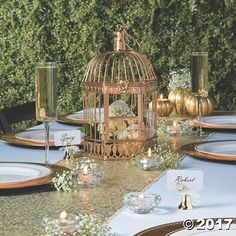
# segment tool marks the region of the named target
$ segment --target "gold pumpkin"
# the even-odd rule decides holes
[[[175,112],[178,114],[183,114],[187,113],[186,107],[185,104],[185,100],[190,94],[191,96],[191,91],[188,89],[183,88],[179,87],[175,88],[169,93],[168,99],[174,104]]]
[[[173,110],[174,107],[170,100],[166,99],[158,99],[157,102],[157,115],[160,116],[169,116]],[[149,105],[149,108],[151,111],[152,107],[152,101]]]
[[[214,103],[212,99],[208,96],[206,97],[202,97],[201,104],[201,115],[204,116],[208,115],[212,113],[214,108]],[[192,115],[197,115],[198,111],[198,98],[193,95],[191,95],[186,99],[185,103],[188,113]]]

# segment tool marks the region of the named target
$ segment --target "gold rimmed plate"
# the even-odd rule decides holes
[[[52,179],[56,174],[57,173],[61,173],[65,170],[68,170],[68,168],[62,166],[50,164],[45,165],[45,164],[32,163],[24,162],[0,162],[0,190],[21,188],[38,186],[43,185],[50,184],[52,180]]]
[[[82,125],[86,123],[84,120],[85,119],[70,119],[70,115],[69,117],[70,114],[65,114],[67,115],[59,116],[57,119],[57,121],[61,123],[66,124],[77,126]]]
[[[194,236],[198,235],[205,236],[232,236],[236,235],[236,220],[235,218],[218,218],[220,219],[214,218],[216,219],[209,219],[210,222],[216,226],[212,229],[201,229],[200,221],[198,220],[194,220],[190,222],[190,220],[189,219],[190,224],[186,224],[188,226],[185,226],[186,228],[187,227],[191,224],[193,224],[193,228],[191,230],[187,229],[184,228],[184,225],[185,225],[184,221],[182,221],[171,223],[161,225],[144,230],[134,235],[135,236],[188,236]],[[218,227],[217,223],[213,222],[217,222],[217,220],[223,223]],[[231,222],[230,226],[228,230],[229,223],[228,222],[232,220],[232,224]],[[204,222],[208,222],[206,218]]]
[[[2,140],[8,143],[9,144],[25,147],[40,148],[45,148],[44,134],[44,130],[27,130],[29,131],[17,132],[7,133],[0,136],[0,140]],[[58,148],[58,147],[54,145],[54,140],[53,135],[54,135],[53,131],[63,131],[61,130],[52,130],[52,132],[50,132],[50,139],[49,144],[50,148]],[[78,146],[82,146],[82,143],[81,145]]]
[[[45,145],[45,133],[44,129],[37,129],[33,130],[29,130],[21,132],[16,133],[15,135],[16,139],[17,139],[23,142],[28,142]],[[50,130],[49,137],[49,145],[54,145],[54,133],[62,130],[55,129],[57,130]]]
[[[236,161],[236,141],[234,140],[228,140],[226,141],[213,141],[199,142],[187,144],[182,146],[181,149],[183,151],[187,154],[196,157],[203,159],[215,160],[222,161]]]
[[[208,116],[202,117],[201,126],[202,128],[206,129],[231,130],[236,130],[236,115],[218,115],[216,116]],[[199,122],[195,119],[192,121],[194,122],[194,126],[198,126],[199,124]]]
[[[10,132],[12,133],[7,133],[0,136],[0,139],[4,141],[9,144],[20,146],[27,147],[44,148],[45,148],[45,145],[42,143],[33,142],[26,140],[16,138],[16,136],[17,132]],[[50,147],[55,147],[54,144],[50,143],[49,144]]]
[[[88,122],[84,120],[84,114],[85,114],[89,117],[94,117],[95,112],[96,113],[96,117],[98,121],[99,119],[99,118],[103,116],[103,112],[104,112],[103,108],[96,108],[96,110],[93,109],[95,108],[90,108],[86,110],[82,110],[71,114],[68,114],[61,116],[58,117],[57,121],[68,124],[77,125],[85,124],[88,123]]]

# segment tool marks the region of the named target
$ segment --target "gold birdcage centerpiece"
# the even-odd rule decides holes
[[[94,56],[88,64],[82,84],[83,100],[84,119],[88,126],[88,133],[84,140],[84,148],[90,157],[109,160],[129,159],[134,154],[144,148],[151,147],[156,143],[156,114],[157,92],[157,81],[152,66],[144,54],[132,50],[125,42],[125,37],[130,37],[122,25],[117,25],[116,34],[114,42],[114,51],[104,53]],[[149,106],[150,101],[153,105],[150,111]]]

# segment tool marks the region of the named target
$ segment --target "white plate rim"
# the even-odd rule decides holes
[[[84,120],[83,113],[84,115],[84,110],[80,110],[80,111],[67,115],[66,118],[72,120],[78,121],[82,121]],[[100,111],[102,115],[104,113],[104,109],[102,108],[96,108],[96,113]],[[80,116],[81,114],[81,117],[77,117],[75,116]],[[91,110],[93,111],[94,109],[92,108]]]
[[[199,146],[204,145],[218,145],[222,143],[235,143],[236,145],[236,141],[230,141],[224,140],[226,141],[215,141],[214,143],[214,141],[206,143],[201,143],[194,146],[194,148],[197,152],[209,154],[214,155],[220,156],[235,157],[236,155],[224,154],[217,153],[213,152],[210,152],[198,149]]]
[[[37,143],[41,143],[44,144],[45,142],[45,140],[43,139],[35,139],[19,136],[22,135],[27,134],[40,132],[40,133],[42,132],[43,134],[44,130],[42,129],[34,129],[32,130],[28,130],[16,133],[15,136],[15,138],[20,140],[33,142]],[[51,128],[50,133],[60,131],[62,131],[62,129],[52,129]],[[54,136],[53,139],[49,139],[49,142],[54,142]]]
[[[30,181],[32,180],[41,178],[46,177],[52,174],[53,172],[53,171],[50,167],[42,165],[40,165],[32,163],[17,163],[11,162],[13,163],[7,162],[9,163],[1,162],[0,163],[0,167],[2,166],[9,167],[18,168],[22,167],[24,170],[28,168],[29,169],[37,170],[41,171],[43,170],[47,171],[47,172],[38,176],[34,176],[24,179],[10,181],[0,182],[0,186],[2,184],[21,183],[20,182]],[[32,168],[33,167],[35,168]]]
[[[232,127],[232,126],[236,128],[236,115],[230,116],[228,115],[224,115],[226,116],[206,116],[202,117],[201,124],[211,126],[217,127],[215,126],[224,127]],[[235,124],[220,123],[216,123],[213,121],[210,120],[217,120],[221,119],[224,120],[230,119],[234,119],[235,117]],[[196,117],[194,120],[195,123],[198,123],[198,121]]]

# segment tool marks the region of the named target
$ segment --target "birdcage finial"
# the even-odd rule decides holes
[[[117,24],[116,27],[116,31],[114,43],[114,49],[115,51],[119,51],[126,50],[125,36],[126,32],[124,26],[120,24]]]

